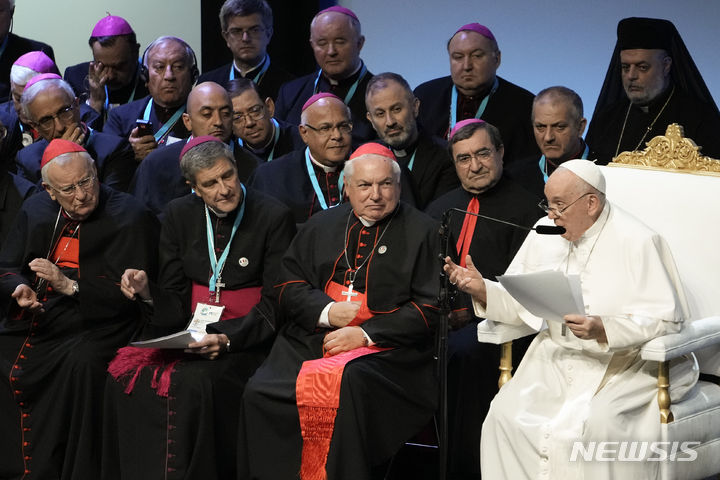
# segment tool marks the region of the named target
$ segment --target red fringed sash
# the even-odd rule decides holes
[[[115,357],[109,364],[108,371],[117,382],[129,378],[125,393],[131,393],[141,372],[144,367],[155,367],[151,383],[151,387],[157,390],[157,396],[168,397],[171,375],[177,362],[183,358],[184,354],[183,350],[143,348],[128,346],[119,349]],[[220,320],[245,316],[259,302],[261,295],[261,287],[250,287],[242,289],[221,291],[221,304],[226,305]],[[192,312],[198,302],[208,302],[209,294],[209,287],[192,282]]]
[[[305,361],[302,366],[296,382],[296,397],[303,440],[301,480],[326,480],[325,468],[339,403],[340,389],[344,367],[350,360],[387,349],[376,347],[362,347],[333,356],[326,356],[320,359]],[[362,306],[355,318],[349,325],[359,325],[372,316],[367,306],[366,294],[359,293],[352,301],[362,301]],[[337,301],[344,301],[346,296],[341,293],[348,288],[331,281],[326,288],[326,293]]]

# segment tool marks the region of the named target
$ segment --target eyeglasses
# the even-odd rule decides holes
[[[250,108],[247,113],[237,112],[233,112],[233,122],[240,123],[246,123],[248,118],[254,121],[260,120],[264,118],[266,114],[265,109],[262,105],[257,105]]]
[[[71,122],[74,118],[74,113],[75,105],[70,105],[64,107],[57,111],[54,115],[50,115],[43,117],[35,122],[34,122],[37,127],[46,131],[54,129],[56,117],[61,123],[65,124]]]
[[[256,25],[246,29],[236,27],[228,29],[225,33],[232,37],[237,38],[243,38],[245,34],[252,38],[256,38],[266,31],[264,28]]]
[[[94,175],[92,175],[83,179],[82,179],[76,183],[65,187],[59,188],[53,187],[51,184],[51,188],[64,196],[68,197],[72,196],[76,193],[76,189],[80,189],[84,192],[88,192],[94,185],[95,181],[98,178]]]
[[[587,192],[579,197],[575,200],[569,204],[559,209],[555,207],[550,207],[548,204],[546,199],[544,199],[538,203],[538,207],[540,208],[548,214],[553,213],[557,217],[561,217],[564,212],[574,204],[582,198],[588,195],[592,195],[592,192]]]
[[[307,127],[321,136],[329,136],[336,128],[341,134],[346,135],[351,133],[353,126],[352,122],[342,122],[335,125],[331,125],[325,124],[319,127],[314,127],[308,124],[304,124],[303,126]]]
[[[483,163],[487,162],[492,156],[496,151],[488,148],[483,148],[473,153],[465,154],[460,154],[456,156],[455,161],[458,165],[465,166],[469,165],[472,159],[475,159]]]

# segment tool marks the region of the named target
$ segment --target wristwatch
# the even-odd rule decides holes
[[[77,281],[73,281],[72,286],[72,297],[75,297],[79,295],[79,285]]]

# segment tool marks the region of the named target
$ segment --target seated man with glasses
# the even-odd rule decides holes
[[[45,191],[34,195],[25,201],[0,252],[0,296],[6,308],[0,316],[0,431],[4,432],[0,451],[0,478],[100,478],[100,450],[103,406],[101,401],[106,381],[105,368],[117,349],[127,343],[139,328],[141,317],[138,304],[124,297],[117,286],[127,266],[145,269],[152,278],[156,271],[158,236],[158,222],[138,201],[129,195],[100,184],[94,160],[81,146],[63,139],[53,139],[43,154],[41,170]]]
[[[477,338],[477,325],[483,318],[473,314],[470,296],[459,291],[453,309],[453,327],[448,340],[448,417],[449,437],[448,470],[452,478],[474,478],[480,475],[480,434],[482,423],[497,389],[497,370],[486,366],[498,364],[502,349],[496,345],[478,343]],[[441,196],[429,205],[426,212],[440,222],[446,211],[455,208],[530,227],[543,214],[537,207],[537,199],[504,174],[503,158],[505,149],[499,130],[489,123],[475,119],[459,121],[450,135],[449,148],[461,186]],[[456,251],[463,266],[465,255],[472,255],[477,269],[484,277],[493,279],[505,271],[527,235],[527,230],[453,211],[448,220],[452,245]],[[529,339],[519,339],[513,343],[513,360],[517,365],[529,343]]]
[[[260,165],[249,180],[249,185],[254,188],[277,198],[287,205],[293,213],[296,223],[304,223],[312,214],[334,207],[342,202],[343,192],[342,169],[351,149],[351,134],[353,126],[349,109],[338,97],[329,93],[321,93],[311,97],[304,105],[299,131],[306,148],[294,151],[276,160]]]
[[[209,135],[217,138],[231,147],[240,181],[244,183],[258,165],[258,159],[253,155],[232,141],[232,104],[226,90],[214,82],[206,82],[195,86],[188,96],[187,111],[182,116],[182,121],[187,129],[192,133],[192,138]],[[159,148],[149,154],[147,158],[139,165],[131,187],[131,193],[142,200],[156,215],[161,216],[167,204],[172,200],[183,196],[191,192],[191,188],[183,176],[180,167],[180,154],[190,139]]]
[[[580,444],[587,449],[589,442],[660,441],[659,407],[657,400],[657,364],[640,359],[639,348],[654,337],[680,331],[688,314],[684,291],[667,245],[662,237],[606,199],[605,179],[599,167],[585,160],[572,160],[562,163],[550,177],[545,187],[547,217],[540,220],[539,225],[553,224],[566,228],[561,237],[530,232],[505,274],[557,271],[580,277],[584,308],[564,315],[563,321],[547,320],[547,328],[536,335],[513,378],[504,385],[494,399],[482,428],[481,449],[482,476],[494,479],[536,478],[658,478],[659,462],[643,461],[641,452],[638,461],[614,462],[572,461],[571,451]],[[475,313],[499,323],[526,325],[540,331],[546,321],[523,308],[500,284],[482,277],[468,255],[466,268],[447,259],[445,269],[459,289],[472,295]],[[689,357],[671,365],[671,398],[677,402],[697,381],[697,368]]]
[[[269,96],[262,100],[258,86],[249,79],[242,78],[228,82],[227,88],[233,105],[233,133],[242,147],[259,158],[263,162],[271,161],[291,152],[291,151],[303,149],[304,144],[296,126],[273,118],[275,109],[273,100]]]
[[[83,110],[93,110],[85,104],[80,104],[71,87],[56,74],[42,74],[34,77],[27,83],[21,98],[21,104],[25,117],[43,138],[19,151],[16,158],[19,173],[32,182],[41,184],[40,166],[43,153],[51,140],[60,138],[82,145],[95,161],[99,180],[104,184],[119,191],[126,191],[136,168],[132,149],[127,141],[119,137],[92,129],[80,119]]]
[[[272,61],[266,51],[273,34],[273,11],[265,0],[227,0],[220,9],[219,17],[223,37],[233,56],[233,61],[216,69],[202,73],[198,82],[212,81],[224,86],[231,80],[246,78],[255,83],[262,98],[276,99],[280,85],[295,78]]]

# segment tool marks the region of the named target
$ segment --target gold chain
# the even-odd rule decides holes
[[[635,148],[631,151],[637,151],[642,144],[648,134],[652,129],[654,125],[667,106],[675,91],[674,85],[670,94],[662,107],[658,113],[647,128],[647,129]],[[618,156],[620,147],[626,126],[627,121],[629,116],[630,110],[633,104],[630,101],[626,114],[616,149],[615,156],[616,158]]]

